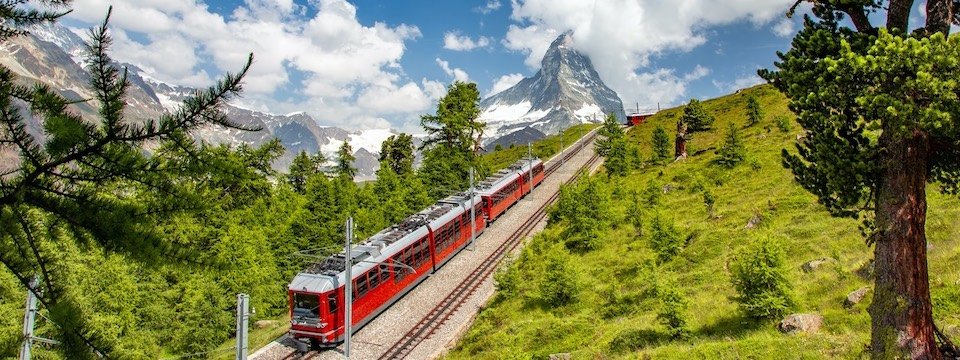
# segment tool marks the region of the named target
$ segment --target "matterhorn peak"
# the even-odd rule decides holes
[[[545,53],[540,69],[533,77],[525,78],[515,85],[482,101],[480,119],[488,124],[488,146],[498,143],[506,146],[513,143],[525,143],[574,125],[590,122],[601,122],[606,114],[613,113],[623,121],[625,117],[622,102],[616,93],[604,84],[589,58],[575,49],[573,31],[567,31],[557,37]]]

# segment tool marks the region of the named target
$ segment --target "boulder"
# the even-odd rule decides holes
[[[805,333],[810,333],[817,332],[823,323],[823,317],[818,314],[791,314],[782,320],[777,326],[778,330],[786,334],[792,334],[800,332]]]
[[[745,229],[752,229],[756,227],[761,223],[762,219],[761,215],[759,213],[755,213],[749,220],[745,227]]]
[[[549,356],[549,360],[570,360],[571,358],[571,354],[569,353],[559,353],[555,354],[550,354]]]
[[[844,302],[844,307],[851,308],[857,304],[858,304],[865,298],[868,293],[870,289],[867,287],[863,287],[848,294]]]
[[[276,327],[278,321],[274,320],[259,320],[255,322],[254,323],[254,327],[258,329],[263,329]]]
[[[803,272],[809,273],[814,271],[828,262],[832,259],[826,258],[820,258],[809,261],[805,263],[801,266]]]

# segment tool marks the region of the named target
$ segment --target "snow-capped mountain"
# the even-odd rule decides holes
[[[541,63],[541,68],[533,77],[525,78],[515,85],[482,101],[480,120],[487,122],[486,144],[489,149],[499,143],[506,147],[513,143],[525,143],[574,125],[589,122],[601,122],[606,114],[613,113],[623,122],[626,118],[621,100],[617,94],[603,83],[589,58],[574,49],[572,33],[567,32],[558,37],[548,49]]]
[[[354,164],[358,169],[357,180],[372,180],[379,166],[378,155],[382,141],[395,133],[390,130],[369,130],[353,132],[339,128],[319,126],[313,118],[302,112],[280,115],[247,109],[229,103],[223,110],[232,121],[250,127],[259,127],[264,130],[252,132],[213,126],[198,129],[193,135],[210,143],[238,145],[242,143],[257,146],[277,137],[288,151],[273,165],[277,170],[285,171],[293,157],[300,151],[311,153],[321,152],[329,159],[333,159],[335,153],[344,141],[350,142],[357,159]],[[16,37],[0,44],[0,63],[15,72],[25,81],[43,82],[59,90],[66,97],[73,100],[90,99],[94,97],[88,86],[90,77],[83,65],[85,47],[84,41],[75,31],[57,24],[44,24],[31,29],[28,35]],[[117,64],[126,67],[130,86],[127,96],[126,116],[131,122],[155,118],[166,112],[174,111],[182,101],[196,92],[195,88],[166,83],[153,78],[147,72],[132,64]],[[84,101],[72,106],[83,116],[96,119],[96,107]],[[43,138],[42,124],[30,124],[29,129],[33,135]]]

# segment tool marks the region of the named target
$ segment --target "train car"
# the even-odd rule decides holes
[[[639,125],[645,123],[647,119],[654,115],[656,113],[635,113],[627,115],[627,121],[626,125],[634,126]]]
[[[478,188],[477,192],[483,200],[483,211],[485,216],[488,221],[494,221],[523,196],[527,192],[522,189],[521,173],[517,170],[511,167],[499,171],[478,184]]]
[[[542,161],[538,158],[534,158],[532,161],[532,179],[534,188],[540,185],[545,178],[544,165]]]
[[[422,214],[418,213],[391,227],[383,230],[351,250],[353,291],[352,318],[353,330],[359,329],[426,278],[434,269],[429,220]],[[341,343],[344,335],[344,314],[345,254],[342,252],[329,257],[298,274],[288,286],[289,304],[291,320],[290,336],[297,340],[307,341],[314,347],[328,347]]]
[[[354,332],[361,328],[447,262],[470,242],[470,194],[458,194],[444,199],[401,223],[379,232],[352,250],[353,305],[351,318]],[[334,346],[342,341],[344,334],[344,271],[345,255],[341,252],[297,275],[288,287],[291,319],[290,335],[301,341],[307,340],[315,347]],[[486,227],[482,211],[482,199],[477,195],[471,200],[475,205],[475,235],[481,234]]]
[[[475,195],[471,201],[469,193],[462,193],[442,199],[434,207],[436,212],[442,212],[429,225],[433,239],[435,258],[435,270],[447,262],[470,242],[471,236],[470,227],[471,223],[470,218],[471,214],[470,207],[472,202],[474,209],[474,236],[479,236],[486,227],[486,223],[483,212],[482,199],[479,195]]]

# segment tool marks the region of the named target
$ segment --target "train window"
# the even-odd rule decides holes
[[[357,298],[362,297],[366,293],[368,289],[368,285],[366,279],[366,274],[365,274],[356,280],[356,289]]]
[[[328,302],[328,310],[330,314],[336,314],[337,312],[337,298],[335,293],[330,293],[327,298]]]
[[[409,271],[410,270],[404,267],[395,267],[396,272],[394,276],[394,280],[396,284],[397,283],[399,282],[406,276]],[[394,263],[402,263],[405,265],[409,265],[398,258],[400,257],[395,257],[394,259]]]
[[[380,269],[380,277],[382,282],[384,282],[389,279],[391,271],[390,267],[386,264],[381,264],[379,265]]]
[[[372,290],[374,288],[380,283],[379,268],[375,267],[368,273],[369,285],[369,286]]]
[[[320,307],[320,300],[319,295],[304,293],[293,293],[293,301],[294,307],[292,311],[292,316],[296,319],[315,319],[319,318]]]

